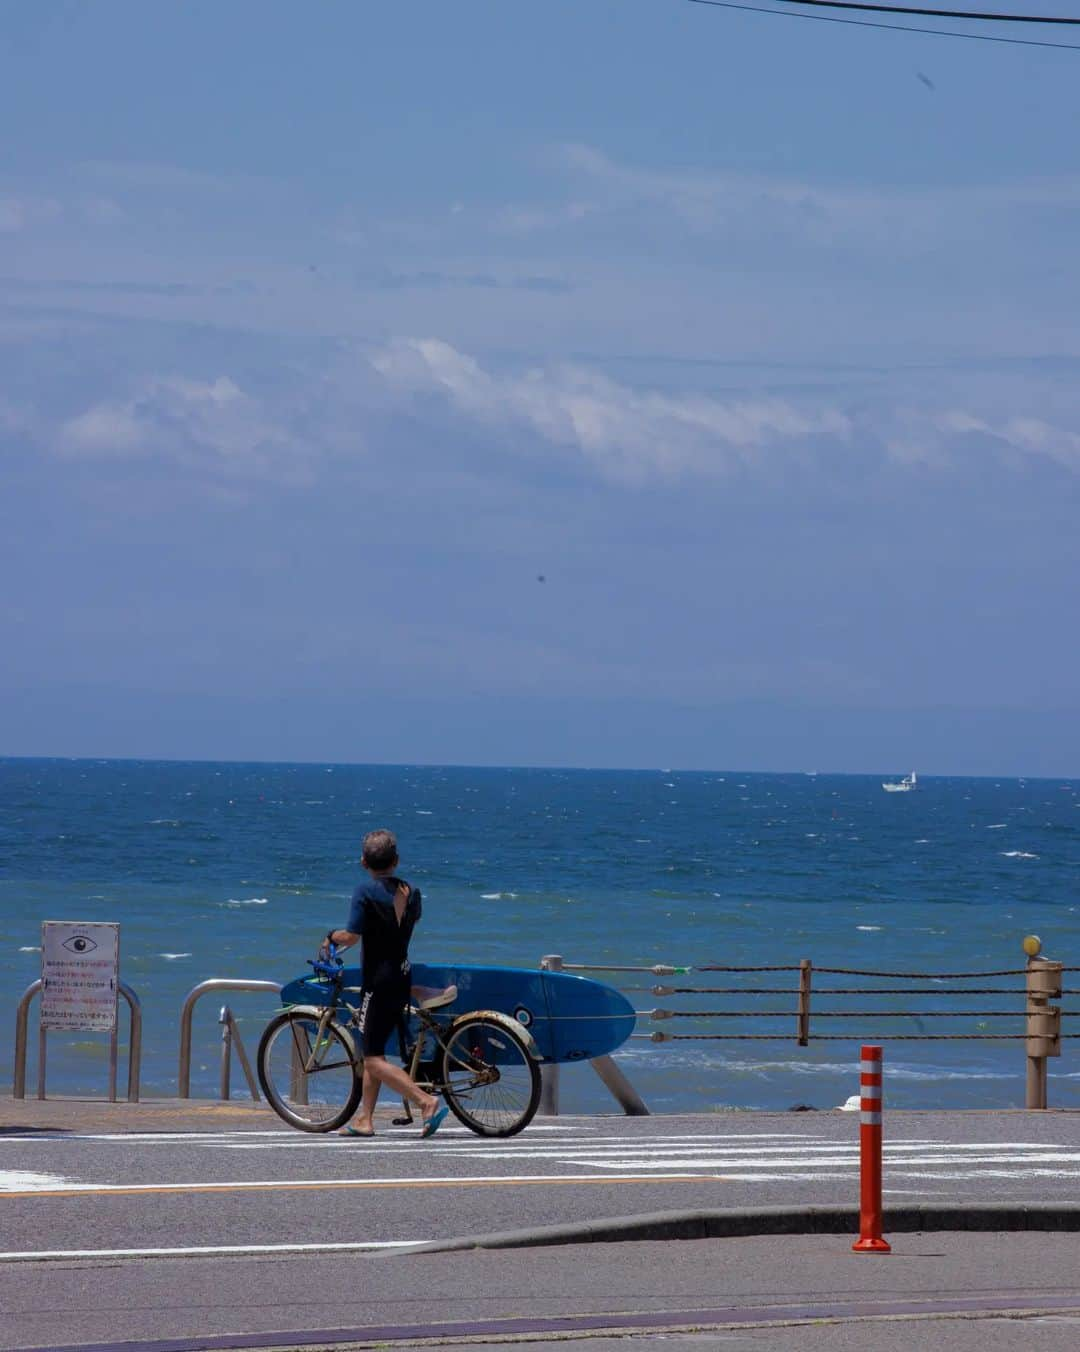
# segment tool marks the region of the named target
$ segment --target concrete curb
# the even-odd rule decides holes
[[[489,1233],[431,1242],[394,1253],[395,1257],[479,1249],[498,1249],[625,1241],[683,1240],[778,1235],[827,1234],[859,1235],[859,1209],[845,1206],[811,1206],[796,1208],[776,1206],[720,1210],[694,1210],[646,1213],[636,1216]],[[905,1204],[885,1210],[885,1234],[943,1231],[1000,1232],[1037,1231],[1080,1232],[1080,1204]]]

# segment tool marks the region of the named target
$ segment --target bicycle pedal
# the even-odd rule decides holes
[[[392,1119],[392,1125],[399,1126],[407,1126],[413,1124],[413,1118],[406,1116],[400,1116]]]

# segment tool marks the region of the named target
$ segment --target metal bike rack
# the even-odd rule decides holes
[[[222,1029],[222,1040],[219,1091],[219,1096],[222,1101],[229,1101],[231,1092],[231,1056],[234,1045],[253,1101],[260,1102],[260,1095],[257,1083],[235,1018],[230,1007],[226,1005],[221,1008],[219,1019]]]
[[[203,995],[220,991],[253,991],[280,994],[282,987],[280,983],[268,980],[211,978],[198,984],[187,995],[181,1009],[178,1076],[178,1097],[190,1098],[190,1081],[192,1026],[194,1006]]]
[[[119,981],[118,991],[126,1000],[130,1013],[127,1101],[139,1102],[142,1030],[141,1006],[136,994],[126,983]],[[30,1006],[34,997],[42,988],[42,979],[36,979],[25,991],[17,1007],[13,1098],[25,1099],[27,1043],[27,1031]],[[109,1070],[109,1102],[117,1102],[118,1019],[111,1036]],[[46,1029],[39,1026],[38,1043],[38,1077],[37,1098],[42,1101],[46,1096]]]

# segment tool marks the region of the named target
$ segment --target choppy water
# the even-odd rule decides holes
[[[190,986],[209,976],[288,978],[298,973],[329,924],[343,922],[363,832],[389,824],[400,836],[404,874],[424,889],[425,915],[413,944],[417,959],[535,966],[545,952],[594,964],[789,964],[808,956],[817,965],[953,972],[1020,967],[1022,935],[1038,931],[1049,955],[1080,965],[1080,782],[927,778],[915,794],[884,794],[879,777],[506,769],[0,760],[0,962],[10,994],[7,1031],[0,1035],[0,1071],[10,1083],[15,1003],[39,969],[40,922],[45,918],[120,921],[123,976],[144,1006],[143,1094],[175,1094],[179,1008]],[[846,1038],[800,1050],[793,1041],[629,1043],[623,1065],[653,1108],[835,1106],[855,1090],[857,1041],[875,1029],[818,1020],[814,1027]],[[887,1043],[890,1101],[911,1106],[1003,1106],[1024,1101],[1021,1043]],[[103,1092],[107,1057],[103,1038],[50,1041],[50,1089],[55,1092]],[[195,1024],[194,1092],[209,1095],[217,1087],[218,1003],[207,997]],[[588,1067],[569,1067],[564,1075],[564,1109],[603,1109],[611,1103]],[[1052,1076],[1051,1103],[1080,1106],[1080,1055],[1068,1041]],[[254,995],[229,996],[251,1050],[273,1002]],[[607,977],[626,987],[639,1009],[688,1003],[651,994],[654,976]],[[642,1022],[642,1030],[704,1031],[716,1025]],[[731,1008],[747,1001],[714,996],[699,1007]],[[1019,1008],[1018,1001],[986,996],[985,1008]],[[984,1031],[1021,1031],[1018,1023],[995,1020]],[[762,1007],[789,1010],[791,1000],[765,997]],[[731,984],[726,978],[695,976],[698,984]],[[795,1019],[768,1021],[787,1034]]]

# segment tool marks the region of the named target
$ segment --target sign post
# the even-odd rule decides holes
[[[38,1099],[45,1098],[46,1030],[110,1032],[109,1100],[115,1103],[118,1045],[119,925],[115,923],[54,921],[45,921],[42,925],[41,1001],[39,1031],[39,1068]]]

